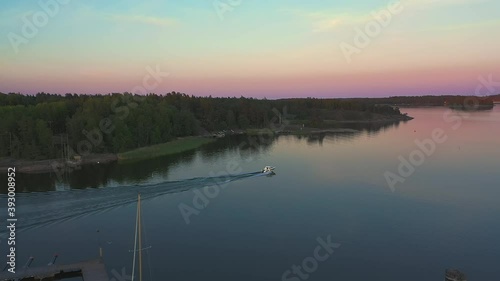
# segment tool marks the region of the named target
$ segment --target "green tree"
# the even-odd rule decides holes
[[[238,123],[240,128],[242,129],[246,129],[249,128],[250,124],[250,123],[249,119],[245,116],[244,115],[240,115],[238,119]]]
[[[36,129],[35,129],[40,153],[41,153],[40,158],[49,158],[53,156],[52,151],[52,132],[48,127],[47,122],[42,120],[37,120],[36,123]]]
[[[232,110],[228,110],[227,112],[226,121],[227,126],[232,129],[235,128],[237,128],[238,125],[236,121],[236,118],[233,111]]]

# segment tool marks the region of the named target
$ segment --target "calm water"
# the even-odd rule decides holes
[[[136,206],[134,201],[139,190],[144,197],[143,208],[144,246],[152,246],[144,254],[146,280],[282,280],[283,273],[312,256],[320,238],[340,244],[329,257],[308,274],[308,280],[442,280],[446,268],[458,268],[466,273],[469,280],[498,280],[500,276],[500,172],[500,106],[490,111],[470,113],[467,117],[456,112],[443,118],[446,108],[402,109],[415,119],[410,122],[371,128],[354,134],[339,134],[311,137],[282,136],[278,138],[255,140],[251,146],[247,137],[225,139],[195,151],[176,156],[123,165],[97,165],[84,168],[59,181],[55,175],[17,176],[19,187],[24,193],[18,194],[18,267],[22,267],[30,255],[36,257],[32,267],[47,264],[55,253],[59,254],[59,264],[97,257],[99,244],[103,245],[105,262],[111,277],[120,280],[113,273],[131,272]],[[434,152],[424,158],[414,172],[391,189],[383,175],[388,171],[398,175],[399,157],[407,158],[419,148],[414,141],[431,138],[433,130],[440,128],[447,140],[436,145]],[[254,173],[266,165],[277,166],[276,176],[268,177]],[[178,206],[193,208],[187,224]],[[3,237],[0,248],[5,254],[7,246]],[[304,280],[291,273],[288,280]],[[204,192],[212,198],[199,199],[199,194]],[[1,195],[1,204],[5,207],[5,195]]]

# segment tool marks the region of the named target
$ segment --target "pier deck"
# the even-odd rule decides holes
[[[101,259],[96,259],[72,264],[62,265],[54,265],[41,267],[37,267],[25,269],[21,269],[15,273],[5,271],[0,273],[0,280],[4,281],[9,280],[23,280],[26,278],[31,278],[28,280],[55,280],[56,277],[61,278],[61,277],[82,276],[84,281],[109,281],[106,269]]]

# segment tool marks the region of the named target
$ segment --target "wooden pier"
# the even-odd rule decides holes
[[[447,269],[445,272],[445,281],[467,281],[466,278],[465,274],[455,269]]]
[[[0,273],[0,280],[4,281],[11,280],[26,280],[35,281],[42,280],[46,281],[53,280],[59,280],[63,278],[76,277],[81,276],[84,281],[109,281],[106,269],[102,260],[100,259],[96,259],[72,264],[62,265],[55,265],[23,269],[19,269],[16,273],[12,273],[5,271]]]

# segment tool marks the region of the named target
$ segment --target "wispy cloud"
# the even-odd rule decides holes
[[[387,9],[389,2],[388,4],[372,11],[358,12],[351,11],[347,12],[331,11],[326,10],[318,11],[306,11],[299,9],[282,9],[279,11],[291,14],[304,20],[310,24],[313,32],[330,32],[342,27],[357,25],[365,23],[374,18],[373,17],[372,13],[383,9]],[[405,10],[410,10],[415,12],[432,9],[441,8],[444,6],[459,5],[482,3],[489,0],[400,0],[401,4]]]
[[[359,24],[368,21],[372,15],[368,14],[349,12],[340,13],[335,11],[326,11],[308,12],[295,9],[291,10],[290,9],[286,10],[281,10],[291,14],[304,20],[310,24],[313,32],[328,32],[344,26],[349,26]]]
[[[336,19],[329,19],[318,21],[314,23],[313,32],[322,32],[330,30],[335,28],[343,24],[343,20],[342,20],[338,18]]]
[[[112,14],[105,17],[114,21],[126,23],[133,23],[151,25],[162,27],[170,27],[174,26],[178,24],[177,20],[173,18],[163,17],[157,17],[141,15],[128,15],[116,14]]]

